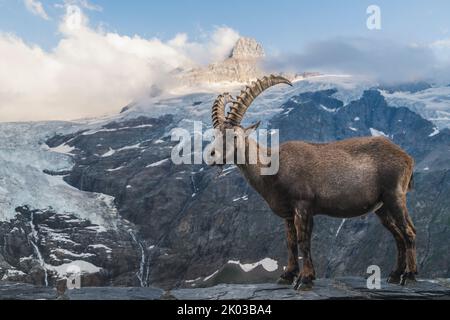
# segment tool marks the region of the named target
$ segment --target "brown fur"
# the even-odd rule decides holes
[[[281,277],[281,282],[293,282],[295,273],[299,268],[298,263],[297,242],[303,257],[303,268],[298,277],[297,287],[310,289],[315,273],[310,250],[314,215],[325,215],[338,218],[351,218],[364,215],[375,210],[382,223],[392,234],[397,244],[398,253],[396,270],[390,275],[390,281],[397,283],[413,280],[416,273],[415,228],[409,216],[406,205],[406,195],[411,185],[414,163],[413,159],[399,147],[386,138],[378,137],[365,137],[324,144],[317,144],[295,141],[285,143],[280,146],[280,171],[274,176],[260,176],[261,164],[252,165],[248,164],[238,166],[248,181],[262,196],[277,215],[286,220],[286,229],[289,258],[287,270]],[[248,151],[250,143],[257,143],[248,137],[245,142]]]

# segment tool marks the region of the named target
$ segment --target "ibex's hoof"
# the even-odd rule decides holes
[[[298,286],[297,291],[311,291],[313,288],[313,283],[311,282],[309,283],[301,283],[299,287]]]
[[[406,273],[402,274],[400,282],[400,285],[404,286],[413,285],[417,283],[417,281],[414,273],[410,272],[404,272]]]
[[[313,281],[309,278],[301,278],[297,279],[295,284],[294,286],[294,290],[301,291],[309,291],[313,289]]]
[[[402,274],[398,272],[394,271],[389,276],[387,280],[388,283],[393,284],[400,284],[401,282],[401,280]]]
[[[293,278],[292,280],[285,278],[281,277],[277,280],[277,284],[280,285],[288,285],[288,286],[293,284]]]
[[[297,276],[298,272],[299,271],[293,270],[295,271],[287,271],[281,275],[277,282],[277,284],[282,285],[292,285]]]

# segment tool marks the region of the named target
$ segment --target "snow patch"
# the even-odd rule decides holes
[[[95,254],[88,253],[84,253],[78,254],[73,252],[66,249],[57,248],[57,249],[52,250],[52,252],[59,253],[63,255],[72,257],[77,258],[89,258],[95,256]]]
[[[116,152],[124,151],[129,150],[137,149],[141,149],[141,143],[136,143],[138,144],[123,147],[116,150]]]
[[[57,242],[61,242],[73,245],[73,246],[77,246],[81,244],[75,242],[71,240],[69,235],[65,233],[59,233],[54,231],[54,230],[44,226],[40,226],[40,228],[41,232],[45,233],[50,240]]]
[[[98,225],[96,226],[89,226],[84,229],[86,229],[99,233],[103,233],[107,232],[107,229],[105,227]]]
[[[295,109],[293,108],[289,108],[282,114],[284,115],[288,115]]]
[[[72,150],[73,152],[76,148],[72,146],[70,146],[66,144],[62,144],[62,145],[52,148],[47,149],[52,152],[69,155],[72,155]]]
[[[80,272],[82,275],[85,274],[94,274],[99,272],[103,269],[99,267],[98,267],[91,263],[81,260],[77,260],[70,263],[68,263],[58,266],[46,265],[47,269],[50,270],[54,271],[58,276],[58,277],[63,278],[67,276],[67,275],[76,271]]]
[[[110,150],[101,156],[102,157],[104,158],[109,157],[115,154],[116,152],[114,149],[110,148],[108,149]]]
[[[434,130],[429,136],[429,137],[433,137],[439,134],[440,132],[441,131],[437,128],[434,128]]]
[[[209,280],[219,273],[219,270],[216,271],[212,274],[209,276],[205,277],[203,281],[205,281],[205,282]]]
[[[94,244],[87,246],[94,249],[102,249],[108,252],[112,252],[112,249],[109,247],[105,245],[101,244]]]
[[[233,170],[237,169],[237,166],[236,165],[232,165],[227,168],[223,169],[220,175],[218,176],[220,177],[224,177],[231,173]]]
[[[154,125],[146,124],[148,125],[140,125],[132,127],[125,127],[108,129],[104,128],[91,130],[89,131],[84,132],[82,135],[86,136],[104,132],[114,132],[131,129],[149,128],[153,126]]]
[[[27,275],[23,272],[19,270],[15,269],[8,269],[4,274],[1,280],[4,281],[8,281],[9,278],[14,277],[22,276],[26,276]]]
[[[370,132],[373,137],[385,137],[389,138],[389,136],[385,133],[376,129],[372,128],[370,128]]]
[[[321,108],[326,111],[330,113],[336,113],[338,109],[333,109],[325,107],[327,106],[321,105],[320,106]]]
[[[244,196],[237,198],[233,199],[233,202],[242,201],[240,200],[244,201],[248,201],[248,195],[244,195]]]
[[[197,282],[201,280],[201,277],[198,277],[200,278],[189,280],[185,280],[185,284],[186,282],[188,284]]]
[[[113,169],[108,169],[105,171],[109,172],[113,172],[122,170],[124,167],[125,166],[121,166]]]
[[[169,162],[169,159],[165,159],[148,165],[147,164],[146,168],[155,167],[157,167],[167,162],[168,160]]]
[[[241,269],[245,272],[249,272],[253,270],[259,266],[262,266],[266,271],[271,272],[278,270],[278,262],[275,260],[268,258],[266,258],[258,262],[251,264],[241,264],[240,261],[235,261],[231,260],[227,263],[232,264],[239,265]]]

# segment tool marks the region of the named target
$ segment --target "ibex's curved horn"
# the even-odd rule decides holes
[[[227,105],[228,104],[232,102],[233,100],[232,96],[228,93],[224,93],[224,94],[218,96],[218,97],[215,101],[212,108],[212,118],[213,126],[215,129],[221,126],[225,121],[226,120],[225,115],[225,109]]]
[[[233,125],[239,125],[241,122],[247,110],[256,98],[263,92],[271,87],[283,83],[292,86],[292,84],[289,80],[285,78],[280,76],[270,75],[269,77],[265,77],[254,82],[243,91],[242,91],[240,96],[234,101],[232,106],[225,120]]]

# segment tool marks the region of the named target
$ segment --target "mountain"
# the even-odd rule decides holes
[[[73,122],[0,123],[0,280],[54,286],[59,278],[66,276],[74,265],[81,269],[83,286],[117,286],[202,287],[216,284],[271,281],[277,278],[286,263],[284,225],[242,177],[236,167],[229,166],[221,173],[205,165],[174,165],[170,159],[175,142],[171,140],[171,129],[183,128],[194,134],[193,121],[203,121],[205,130],[211,126],[210,109],[217,94],[196,92],[180,95],[166,95],[160,92],[124,108],[120,114]],[[447,88],[435,85],[413,84],[386,88],[354,77],[308,74],[295,80],[293,87],[275,87],[257,99],[245,119],[246,124],[261,120],[263,128],[279,130],[282,141],[297,139],[314,142],[324,142],[362,136],[386,136],[409,152],[416,159],[415,188],[410,194],[408,205],[418,230],[418,260],[422,277],[450,277],[450,248],[447,240],[450,236],[450,121]],[[344,220],[321,217],[316,219],[313,241],[313,255],[319,277],[364,276],[369,265],[378,264],[386,276],[393,268],[396,255],[394,241],[373,214],[358,219]],[[260,74],[257,62],[265,55],[262,47],[254,40],[241,38],[225,61],[191,73],[192,81],[210,82],[217,89],[224,80],[228,87],[235,95],[244,83]]]
[[[238,39],[238,40],[233,48],[229,58],[238,60],[241,59],[245,60],[265,58],[265,54],[264,50],[261,44],[258,43],[255,39],[242,37]]]
[[[431,85],[424,83],[414,83],[409,86],[404,84],[404,85],[397,87],[392,87],[388,89],[384,88],[381,92],[391,106],[407,107],[423,117],[432,121],[438,129],[446,128],[450,128],[450,86]]]
[[[247,82],[262,76],[263,73],[259,65],[261,61],[265,56],[263,47],[255,40],[251,38],[239,38],[227,59],[223,61],[213,63],[204,68],[197,68],[182,74],[182,78],[183,83],[187,82],[192,85],[200,83],[214,83],[227,81],[230,82]]]
[[[248,83],[265,75],[262,64],[266,56],[262,45],[252,38],[240,37],[227,58],[223,61],[215,62],[205,67],[201,67],[190,70],[182,70],[178,73],[181,84],[188,84],[191,86],[197,86],[203,84],[214,84],[226,82],[243,83]],[[301,73],[285,73],[282,75],[291,80],[298,79],[303,79],[320,75],[316,72],[305,72]]]

